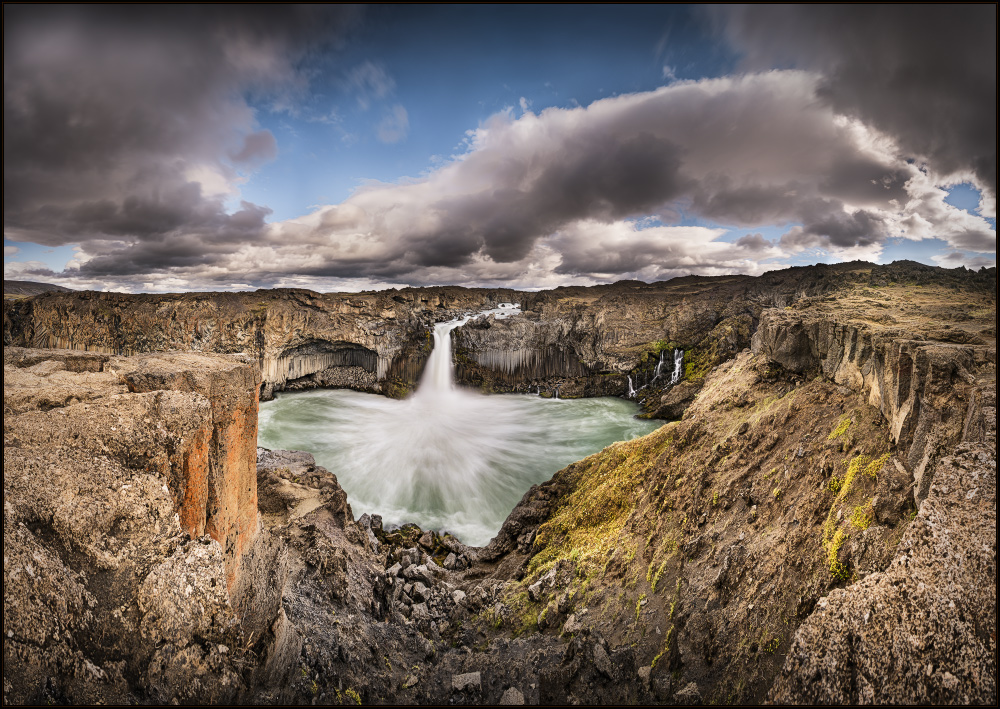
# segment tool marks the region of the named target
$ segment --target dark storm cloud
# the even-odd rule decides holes
[[[652,92],[615,97],[578,109],[551,109],[514,120],[510,114],[497,116],[476,132],[469,153],[417,184],[385,185],[363,191],[343,203],[359,210],[354,218],[328,230],[331,219],[321,212],[319,221],[330,244],[330,259],[358,258],[337,248],[339,234],[361,231],[372,234],[377,276],[403,278],[415,268],[455,268],[483,256],[500,265],[526,259],[542,242],[557,246],[562,257],[559,273],[609,272],[614,269],[609,257],[592,254],[584,258],[563,238],[547,238],[572,223],[587,220],[608,224],[674,209],[681,203],[692,213],[719,223],[741,226],[804,223],[808,239],[837,248],[863,247],[881,242],[887,231],[877,212],[907,201],[906,183],[917,171],[871,148],[863,128],[848,125],[815,100],[816,76],[800,72],[775,72],[744,77],[677,84]],[[652,248],[637,232],[630,243],[619,243],[613,259],[625,272],[652,256],[668,260],[688,251],[682,244]]]
[[[442,222],[425,240],[419,252],[422,265],[456,265],[456,258],[466,258],[483,248],[484,253],[498,263],[517,261],[525,256],[540,238],[549,234],[568,221],[591,218],[609,221],[645,212],[681,194],[680,149],[665,138],[644,133],[637,135],[589,132],[565,136],[565,142],[541,165],[534,152],[505,153],[504,182],[477,194],[437,201],[432,207]]]
[[[776,61],[817,70],[824,75],[816,93],[837,111],[857,117],[894,137],[905,151],[926,158],[939,174],[970,171],[996,195],[997,11],[996,4],[947,4],[893,5],[773,5],[725,6],[714,10],[732,42],[746,53],[749,67],[772,67]]]
[[[345,21],[341,10],[308,6],[49,6],[13,5],[4,9],[4,224],[7,237],[51,245],[82,243],[96,244],[109,237],[123,240],[93,264],[107,263],[151,240],[170,263],[170,243],[180,245],[181,234],[227,242],[258,237],[263,220],[246,217],[260,207],[227,216],[222,196],[230,194],[239,170],[257,167],[277,155],[274,135],[256,129],[247,95],[281,106],[305,86],[300,64]],[[143,268],[149,260],[138,253],[122,261]]]

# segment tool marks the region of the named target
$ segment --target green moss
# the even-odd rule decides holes
[[[867,502],[854,508],[851,519],[852,525],[861,530],[867,530],[874,521],[874,515],[872,507],[872,499],[869,499]]]
[[[845,580],[849,577],[847,568],[839,559],[839,552],[844,542],[847,538],[847,534],[843,530],[838,528],[835,532],[833,537],[829,543],[827,559],[831,575],[835,578],[841,580]]]
[[[845,414],[840,420],[835,428],[828,436],[828,440],[835,440],[842,436],[848,429],[852,422],[851,416]]]
[[[664,559],[658,567],[655,573],[653,574],[651,582],[651,590],[655,593],[658,583],[663,573],[668,560],[669,559]]]
[[[662,647],[658,654],[652,660],[650,667],[654,669],[659,660],[669,651],[675,628],[672,624],[668,630]]]
[[[857,475],[861,473],[870,478],[875,480],[890,457],[891,453],[886,453],[875,459],[863,454],[858,455],[850,461],[838,495],[838,500],[843,500],[849,495],[853,487]]]
[[[578,463],[573,474],[572,491],[562,499],[562,504],[539,529],[534,543],[538,551],[529,563],[529,575],[551,566],[561,559],[571,559],[578,562],[579,573],[590,574],[603,568],[607,559],[625,544],[635,545],[637,541],[620,539],[622,530],[639,499],[639,490],[650,468],[671,445],[668,425],[642,438],[614,444]]]

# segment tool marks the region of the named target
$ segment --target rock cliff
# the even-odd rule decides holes
[[[746,279],[698,279],[521,294],[444,289],[329,297],[297,291],[269,294],[132,297],[48,294],[5,306],[5,340],[43,342],[54,332],[68,333],[78,350],[4,348],[4,703],[748,703],[994,703],[996,699],[996,420],[995,273],[951,272],[905,264],[882,267],[848,264]],[[525,317],[477,322],[456,331],[456,348],[468,382],[495,391],[534,385],[597,393],[602,382],[646,375],[649,407],[677,420],[640,439],[614,444],[527,491],[490,546],[478,549],[414,526],[386,530],[377,516],[355,517],[335,475],[303,453],[256,449],[257,394],[268,359],[294,350],[293,373],[326,367],[283,383],[406,387],[406,367],[417,372],[429,322],[490,300],[522,299]],[[653,381],[659,354],[677,348],[686,350],[685,383],[665,390]],[[181,349],[197,340],[202,351],[118,355],[125,350]],[[251,298],[275,300],[254,315]]]
[[[866,283],[879,268],[858,263],[798,268],[759,277],[687,277],[661,283],[622,282],[606,286],[561,288],[532,294],[502,289],[428,288],[353,294],[324,294],[292,289],[236,293],[129,295],[109,293],[48,293],[4,304],[4,344],[32,348],[60,348],[125,355],[145,352],[194,351],[246,354],[259,362],[264,399],[285,388],[339,386],[403,396],[416,385],[430,349],[429,327],[432,323],[506,302],[520,302],[525,315],[505,320],[474,321],[454,333],[458,380],[486,391],[536,391],[565,396],[626,395],[629,376],[650,413],[659,410],[664,382],[653,377],[657,359],[665,349],[686,351],[686,379],[698,383],[709,369],[746,347],[764,309],[784,306],[800,298],[831,293],[848,283]],[[967,274],[965,284],[986,287]]]

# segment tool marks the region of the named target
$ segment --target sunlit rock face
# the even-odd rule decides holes
[[[232,701],[246,682],[237,666],[246,660],[245,634],[261,632],[274,622],[275,597],[258,583],[265,575],[273,583],[281,575],[268,534],[260,530],[256,478],[256,440],[259,376],[256,364],[228,355],[185,353],[125,357],[60,350],[5,349],[4,537],[5,541],[5,698],[17,701],[124,702],[143,686],[153,700]],[[66,661],[81,669],[77,676],[46,684],[45,675],[60,676]]]

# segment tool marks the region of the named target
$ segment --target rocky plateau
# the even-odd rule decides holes
[[[857,262],[776,271],[760,277],[697,277],[529,292],[442,287],[355,294],[321,294],[301,290],[155,295],[48,292],[4,301],[4,546],[3,695],[5,704],[295,703],[300,704],[996,703],[996,270],[945,270],[903,261],[884,267]],[[614,444],[529,489],[488,546],[475,548],[439,530],[388,527],[377,515],[355,516],[335,470],[325,470],[307,453],[257,448],[258,403],[281,389],[345,387],[399,397],[413,391],[430,351],[432,323],[506,302],[520,303],[521,316],[475,319],[452,333],[458,381],[481,391],[569,396],[635,396],[645,415],[668,421],[646,437]],[[684,352],[679,383],[669,381],[674,352]]]

